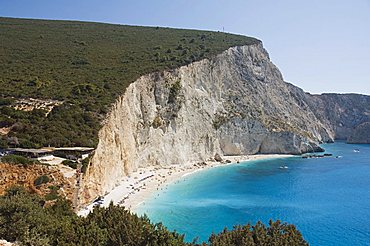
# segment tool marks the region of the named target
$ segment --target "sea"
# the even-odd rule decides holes
[[[255,224],[258,220],[268,224],[270,219],[294,224],[301,232],[305,240],[311,245],[370,245],[370,144],[347,144],[343,142],[321,145],[332,156],[321,158],[303,158],[299,156],[245,162],[213,168],[188,175],[169,185],[166,189],[154,194],[137,208],[136,212],[141,215],[145,213],[155,223],[161,222],[168,228],[185,235],[185,239],[190,242],[196,239],[200,242],[207,241],[212,232],[217,233],[227,227],[232,230],[233,225],[250,223]]]

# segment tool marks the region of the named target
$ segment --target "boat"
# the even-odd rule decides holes
[[[352,150],[357,153],[360,152],[360,151],[361,150],[357,149]]]
[[[279,169],[288,169],[288,166],[284,165],[286,166],[280,166]]]

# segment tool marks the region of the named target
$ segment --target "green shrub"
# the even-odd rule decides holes
[[[51,190],[50,192],[45,195],[45,200],[48,201],[55,200],[59,198],[59,194],[58,194],[57,190]]]
[[[142,245],[161,246],[209,245],[214,246],[271,245],[307,245],[301,234],[294,226],[278,221],[269,223],[267,227],[260,222],[255,225],[236,226],[230,231],[226,229],[218,234],[212,234],[209,239],[209,244],[204,243],[198,244],[184,242],[184,235],[169,230],[160,223],[154,225],[146,216],[140,217],[122,207],[111,204],[106,208],[96,207],[86,218],[77,216],[71,208],[71,203],[58,197],[52,206],[44,207],[45,201],[37,195],[27,193],[24,189],[17,187],[11,187],[4,196],[0,196],[0,238],[12,242],[16,241],[24,244],[30,241],[29,245],[72,245],[117,246],[121,245],[132,246]]]
[[[0,106],[6,106],[11,105],[13,104],[15,100],[12,98],[0,98]]]
[[[274,222],[271,219],[268,227],[259,221],[253,226],[249,224],[242,226],[234,226],[233,230],[227,230],[227,227],[221,232],[217,234],[212,234],[209,239],[210,245],[223,245],[228,246],[251,245],[281,245],[308,246],[308,244],[303,238],[301,233],[296,229],[294,225],[290,225],[286,223],[282,223],[278,220]]]
[[[181,82],[182,81],[178,80],[176,82],[171,85],[169,94],[168,103],[173,103],[175,102],[178,95],[181,89]]]
[[[28,158],[18,155],[11,154],[3,157],[1,159],[2,162],[10,164],[14,164],[18,165],[19,164],[25,166],[35,164],[39,164],[39,162],[35,160],[32,160]]]
[[[77,163],[70,160],[63,160],[62,163],[63,165],[68,166],[74,169],[77,169]]]
[[[34,182],[34,185],[37,187],[43,184],[47,184],[46,183],[50,182],[50,178],[46,175],[42,175],[42,176],[37,177]]]
[[[2,137],[0,137],[0,149],[4,149],[8,148],[8,143],[6,139]]]
[[[60,187],[52,185],[48,187],[49,189],[49,193],[46,194],[44,198],[45,198],[46,201],[54,200],[60,198],[58,192],[58,191],[60,188]]]
[[[155,128],[160,128],[158,127],[162,126],[163,122],[160,116],[158,114],[154,119],[152,123],[152,126]]]

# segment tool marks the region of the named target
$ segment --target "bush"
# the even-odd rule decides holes
[[[152,123],[152,126],[155,128],[160,128],[158,127],[162,126],[163,122],[160,116],[158,114],[154,119]]]
[[[7,140],[1,137],[0,138],[0,149],[4,149],[8,148],[8,145]]]
[[[33,242],[28,245],[78,245],[117,246],[121,245],[132,246],[142,245],[161,246],[167,245],[171,246],[200,245],[197,244],[184,242],[184,236],[174,231],[170,231],[160,223],[154,225],[146,216],[140,217],[132,213],[123,207],[115,206],[111,203],[108,208],[96,207],[86,218],[77,216],[71,208],[71,203],[61,198],[57,198],[53,205],[44,208],[45,201],[37,195],[27,193],[24,189],[17,187],[11,187],[4,196],[0,196],[0,238],[12,242],[17,241],[21,243]],[[209,244],[203,243],[201,245],[224,246],[273,245],[307,245],[299,231],[294,226],[278,221],[274,222],[270,221],[269,227],[264,226],[260,221],[254,226],[237,226],[231,231],[225,230],[218,234],[212,234],[209,240]]]
[[[12,98],[0,98],[0,106],[3,106],[12,105],[12,104],[15,100]]]
[[[174,83],[173,83],[170,89],[168,101],[168,103],[173,103],[175,102],[178,95],[181,89],[181,82],[182,81],[178,80]]]
[[[55,200],[59,198],[59,196],[57,192],[55,191],[51,191],[45,195],[45,200],[48,201]]]
[[[50,179],[47,175],[43,175],[38,177],[37,177],[34,182],[34,185],[37,187],[43,184],[45,184],[49,182],[50,180]]]
[[[77,163],[70,160],[63,160],[62,163],[63,165],[68,166],[74,169],[77,169]]]
[[[55,200],[59,198],[58,189],[59,191],[60,187],[54,186],[53,185],[48,187],[49,189],[49,193],[46,194],[44,198],[45,198],[46,202],[47,201]]]
[[[16,164],[16,165],[20,164],[24,166],[35,164],[39,164],[39,162],[35,160],[32,160],[28,158],[22,156],[11,154],[6,156],[5,156],[1,158],[1,161],[5,163],[12,164]]]
[[[300,232],[296,229],[294,225],[290,225],[286,223],[282,223],[278,220],[274,223],[271,219],[268,227],[259,221],[256,225],[252,226],[248,224],[244,226],[234,226],[233,230],[230,231],[225,228],[221,233],[217,234],[212,234],[209,239],[210,245],[226,245],[230,246],[249,245],[292,245],[303,246],[308,244],[303,238]]]

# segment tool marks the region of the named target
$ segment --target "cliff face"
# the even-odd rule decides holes
[[[354,94],[324,94],[320,95],[314,95],[311,101],[313,105],[311,107],[317,116],[325,125],[327,129],[331,129],[334,134],[335,139],[342,140],[347,140],[352,135],[353,135],[356,127],[366,122],[370,122],[370,96]],[[362,132],[369,137],[370,131]]]
[[[124,177],[141,166],[180,164],[208,159],[218,153],[224,155],[236,155],[262,153],[289,153],[298,154],[320,149],[316,143],[323,141],[331,141],[334,137],[334,131],[319,120],[307,101],[300,93],[294,93],[299,89],[284,82],[279,70],[270,62],[267,52],[263,48],[261,44],[231,48],[211,60],[203,60],[175,70],[151,74],[142,77],[130,85],[123,95],[117,100],[99,133],[99,143],[85,176],[84,189],[85,200],[89,200],[110,190]]]
[[[357,126],[351,133],[347,140],[348,143],[357,143],[370,144],[370,120],[369,122],[365,122]]]
[[[363,143],[365,138],[366,140],[370,135],[366,122],[370,122],[370,96],[357,94],[333,94],[312,95],[293,85],[289,84],[288,83],[291,93],[301,105],[306,105],[311,109],[314,114],[322,123],[333,138],[339,140],[346,140],[350,143]],[[364,134],[361,139],[357,132]],[[357,128],[363,124],[363,127]]]

